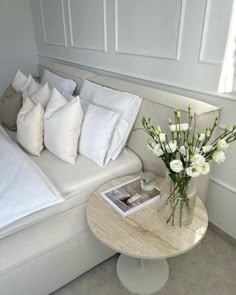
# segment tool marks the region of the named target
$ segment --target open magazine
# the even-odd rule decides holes
[[[143,207],[157,200],[160,196],[160,192],[159,188],[155,187],[153,191],[149,193],[143,191],[141,187],[140,177],[136,177],[136,178],[121,184],[108,190],[104,191],[100,193],[104,200],[105,200],[120,214],[125,217]]]

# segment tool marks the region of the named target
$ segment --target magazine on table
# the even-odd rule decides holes
[[[158,187],[154,187],[153,191],[149,192],[143,191],[141,187],[140,176],[126,182],[107,190],[100,193],[103,199],[107,201],[118,213],[125,217],[134,212],[145,206],[150,204],[159,199],[160,195],[160,191]]]

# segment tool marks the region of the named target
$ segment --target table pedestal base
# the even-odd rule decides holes
[[[147,260],[129,257],[122,254],[118,257],[117,266],[117,274],[122,285],[127,289],[135,294],[142,295],[148,295],[153,294],[157,292],[163,288],[167,281],[169,276],[169,269],[167,261],[165,259],[155,260]]]

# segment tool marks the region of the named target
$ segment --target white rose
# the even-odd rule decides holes
[[[156,144],[153,149],[153,153],[157,156],[159,157],[163,155],[163,150],[162,150],[160,145],[158,144]]]
[[[198,139],[201,143],[205,138],[205,136],[206,138],[205,133],[200,133],[199,137],[198,138]]]
[[[216,150],[213,154],[213,155],[212,157],[215,162],[219,164],[223,162],[224,162],[225,158],[225,156],[224,152],[220,150]]]
[[[186,172],[188,176],[193,177],[198,177],[200,174],[198,167],[195,167],[194,166],[186,168]]]
[[[205,153],[207,153],[212,149],[212,145],[207,145],[202,147],[202,151]]]
[[[159,136],[161,142],[163,143],[166,139],[166,134],[164,133],[160,133]]]
[[[200,165],[198,169],[201,175],[207,175],[210,171],[210,167],[209,163],[205,162],[201,165]]]
[[[226,151],[227,147],[228,149],[229,144],[227,144],[226,140],[222,139],[218,141],[217,145],[217,149],[221,150],[222,151]]]
[[[184,157],[186,154],[186,150],[185,146],[181,146],[179,149],[179,151]]]
[[[183,165],[181,161],[179,160],[173,160],[170,162],[170,166],[171,170],[177,173],[181,172],[183,169]]]
[[[189,127],[188,123],[184,123],[180,124],[171,124],[170,126],[170,130],[171,132],[182,131],[186,131],[190,128]]]
[[[200,154],[193,154],[195,155],[191,156],[191,159],[190,159],[192,163],[192,166],[199,166],[205,162],[205,158]]]
[[[166,149],[168,153],[174,153],[176,151],[177,147],[177,142],[175,141],[171,141],[166,145]]]

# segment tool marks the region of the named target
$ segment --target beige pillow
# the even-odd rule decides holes
[[[21,91],[17,92],[13,87],[11,83],[4,93],[0,98],[0,120],[7,128],[11,130],[16,131],[16,121],[18,113],[22,105],[22,95]]]
[[[80,135],[81,127],[83,116],[83,111],[80,102],[79,96],[75,97],[69,102],[56,88],[54,88],[45,113],[44,122],[45,129],[44,140],[45,147],[52,153],[61,159],[68,163],[75,164],[75,162],[77,155],[78,140]]]
[[[26,98],[21,109],[18,114],[17,121],[17,140],[22,147],[31,154],[35,156],[40,156],[40,154],[43,149],[44,119],[44,110],[40,103],[36,105],[28,98]]]

